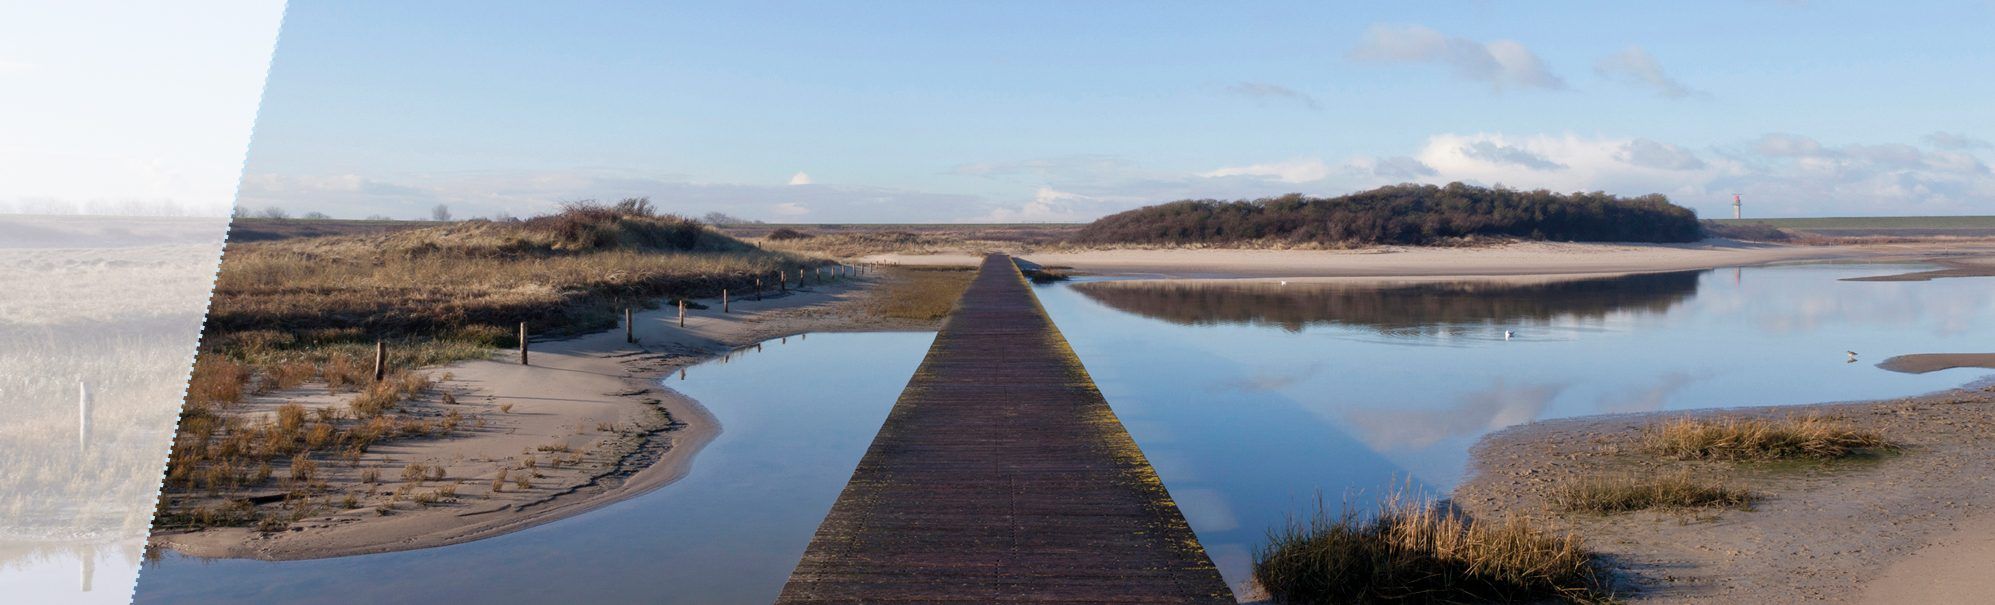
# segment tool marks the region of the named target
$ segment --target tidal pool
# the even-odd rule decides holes
[[[1891,355],[1928,352],[1987,352],[1995,339],[1995,279],[1965,278],[1917,282],[1848,282],[1844,278],[1900,273],[1923,267],[1807,264],[1510,285],[1485,281],[1402,285],[1080,281],[1038,287],[1041,300],[1165,482],[1215,561],[1236,589],[1248,576],[1252,549],[1292,514],[1307,514],[1319,497],[1333,509],[1347,502],[1362,509],[1395,485],[1442,496],[1465,476],[1471,445],[1488,432],[1535,420],[1585,415],[1810,403],[1905,396],[1959,386],[1988,372],[1963,369],[1913,376],[1873,366]]]
[[[933,333],[835,333],[788,337],[738,351],[725,363],[714,361],[689,368],[684,381],[675,374],[665,384],[699,401],[720,423],[721,433],[698,454],[687,477],[649,493],[581,515],[494,538],[425,550],[303,561],[201,560],[170,553],[145,565],[139,576],[137,603],[765,603],[773,601],[933,339]]]

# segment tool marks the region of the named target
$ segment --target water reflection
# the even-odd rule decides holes
[[[1277,326],[1295,333],[1310,325],[1332,324],[1369,327],[1383,334],[1413,337],[1430,336],[1488,324],[1540,323],[1563,319],[1598,319],[1617,312],[1663,313],[1697,293],[1700,272],[1691,271],[1590,279],[1543,281],[1519,283],[1498,280],[1415,283],[1301,283],[1197,281],[1104,281],[1079,284],[1073,288],[1098,303],[1123,311],[1182,325],[1237,324]]]
[[[1983,279],[1918,282],[1843,282],[1840,278],[1904,271],[1898,266],[1794,265],[1524,284],[1485,280],[1448,283],[1374,283],[1084,282],[1040,287],[1040,298],[1167,485],[1230,582],[1246,580],[1251,550],[1271,528],[1322,499],[1361,506],[1397,483],[1444,494],[1466,474],[1470,449],[1485,433],[1536,420],[1597,414],[1886,398],[1958,386],[1986,374],[1974,369],[1905,376],[1870,365],[1899,353],[1987,350],[1995,335],[1995,284]],[[1865,363],[1846,363],[1845,350],[1860,351]]]
[[[773,601],[929,345],[933,333],[836,333],[783,339],[741,349],[666,379],[666,385],[700,401],[722,430],[697,456],[686,478],[658,490],[575,517],[484,540],[423,550],[306,561],[197,560],[171,553],[145,567],[135,601],[139,603],[442,603],[764,603]]]

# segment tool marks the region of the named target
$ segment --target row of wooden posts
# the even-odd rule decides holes
[[[797,288],[805,287],[808,278],[814,277],[819,284],[872,273],[875,269],[870,265],[835,265],[828,267],[818,267],[810,271],[800,269],[795,272]],[[377,340],[375,351],[373,371],[374,380],[378,382],[387,376],[387,353],[385,340]],[[519,361],[521,365],[529,365],[528,338],[528,322],[520,322],[518,331]],[[634,309],[626,307],[624,315],[627,342],[635,342],[634,325]],[[789,292],[791,273],[787,270],[779,270],[774,275],[779,293]],[[763,276],[758,275],[754,280],[753,296],[755,301],[762,301],[764,289]],[[729,289],[722,289],[720,297],[722,313],[731,313],[731,302]],[[677,322],[679,327],[684,327],[686,320],[685,299],[677,300],[678,313]]]

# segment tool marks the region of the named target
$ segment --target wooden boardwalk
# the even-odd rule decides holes
[[[989,256],[892,411],[787,583],[777,603],[1234,603],[1232,595],[1146,459],[1115,416],[1008,256]]]

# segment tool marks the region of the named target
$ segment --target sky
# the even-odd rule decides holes
[[[43,214],[114,214],[226,216],[232,206],[284,6],[282,0],[214,0],[193,4],[79,0],[59,2],[0,2],[0,212]]]
[[[1185,198],[1243,199],[1292,193],[1335,195],[1403,181],[1664,195],[1709,217],[1730,216],[1732,194],[1743,195],[1748,216],[1995,214],[1995,113],[1987,109],[1995,88],[1995,2],[1317,3],[771,3],[299,2],[288,5],[241,183],[241,205],[343,216],[421,217],[445,203],[457,217],[535,214],[572,200],[648,196],[666,210],[696,216],[715,211],[770,222],[1022,222],[1086,220],[1134,207]]]

